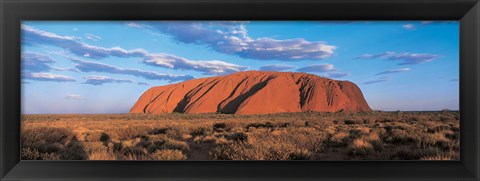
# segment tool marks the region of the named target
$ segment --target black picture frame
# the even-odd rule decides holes
[[[0,79],[1,83],[0,106],[0,180],[7,180],[169,180],[433,180],[478,181],[480,177],[479,123],[480,61],[480,4],[478,0],[259,0],[120,0],[113,1],[102,0],[0,0],[0,48]],[[21,161],[19,156],[20,122],[20,24],[21,20],[460,20],[460,93],[461,131],[461,161],[456,161]]]

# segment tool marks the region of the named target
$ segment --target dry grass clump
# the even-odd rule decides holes
[[[22,160],[60,160],[59,156],[53,153],[42,153],[40,152],[36,149],[26,148],[22,148],[21,153]]]
[[[364,139],[360,138],[361,139],[355,139],[349,146],[351,150],[350,151],[351,154],[362,155],[366,155],[373,152],[374,150],[374,149],[373,145],[369,143],[369,142]]]
[[[167,149],[165,150],[158,150],[151,154],[157,160],[183,160],[187,159],[186,155],[181,152],[182,151],[176,150]]]
[[[347,143],[347,141],[350,135],[348,132],[342,131],[343,132],[339,132],[330,137],[330,142],[331,142],[337,145],[346,145]]]
[[[459,113],[451,111],[431,112],[376,112],[352,113],[347,112],[329,113],[310,112],[306,113],[284,113],[261,115],[201,114],[121,114],[99,115],[22,115],[21,154],[23,160],[359,160],[459,160],[460,132]]]

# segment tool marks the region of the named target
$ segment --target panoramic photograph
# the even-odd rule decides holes
[[[459,21],[22,21],[21,26],[21,149],[21,160],[284,160],[336,161],[385,160],[460,160],[459,63]]]

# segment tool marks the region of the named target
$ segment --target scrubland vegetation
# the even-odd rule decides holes
[[[365,113],[286,113],[266,115],[193,114],[163,114],[159,115],[141,114],[91,115],[22,115],[21,154],[23,160],[459,160],[459,113],[451,111],[431,112],[376,112]]]

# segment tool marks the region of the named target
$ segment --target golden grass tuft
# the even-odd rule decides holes
[[[183,151],[167,149],[165,150],[159,150],[155,151],[152,155],[154,159],[159,160],[183,160],[187,159],[187,157],[186,155],[181,152]]]
[[[352,154],[357,155],[366,155],[371,153],[375,150],[374,149],[373,145],[368,142],[367,140],[360,138],[361,139],[356,139],[350,144],[351,152]]]

